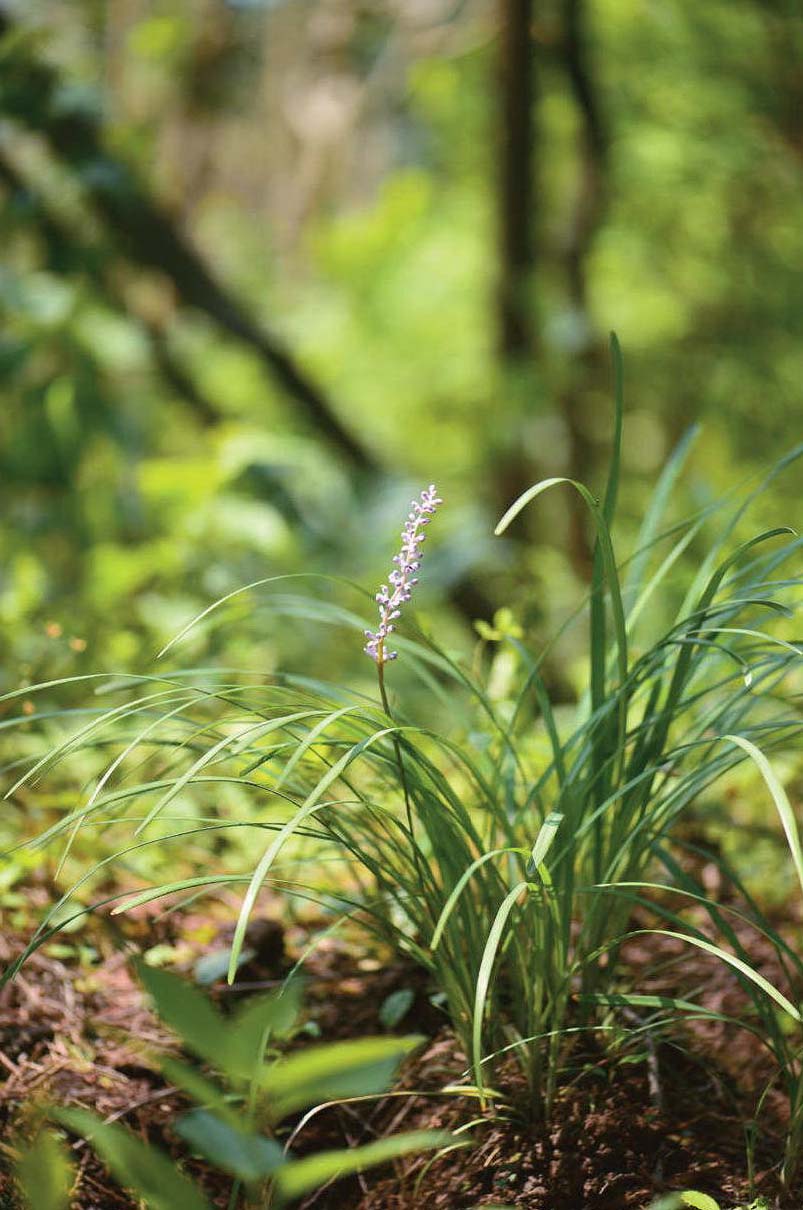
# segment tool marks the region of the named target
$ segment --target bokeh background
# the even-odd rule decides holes
[[[803,364],[803,17],[798,0],[26,0],[0,4],[0,549],[0,624],[5,687],[93,670],[146,668],[164,641],[214,599],[263,576],[309,572],[343,576],[368,588],[385,574],[410,492],[434,480],[446,497],[420,603],[458,644],[502,605],[545,633],[578,598],[589,571],[589,532],[567,497],[546,499],[505,541],[492,538],[493,524],[518,492],[543,475],[571,473],[601,490],[613,428],[608,330],[616,329],[625,352],[627,413],[620,541],[624,552],[662,463],[690,423],[702,425],[675,507],[680,516],[778,460],[801,436]],[[190,655],[265,671],[299,656],[337,676],[360,652],[262,612],[259,592],[243,595],[196,636]],[[787,474],[763,504],[771,523],[800,523],[799,488]],[[370,602],[328,581],[290,581],[339,604],[371,616]]]

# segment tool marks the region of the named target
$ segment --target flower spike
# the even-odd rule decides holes
[[[375,598],[379,607],[379,626],[376,632],[365,630],[367,641],[363,651],[380,666],[396,658],[398,653],[386,649],[386,641],[395,628],[394,622],[400,617],[403,604],[410,600],[413,588],[419,579],[413,574],[419,570],[422,558],[422,545],[425,539],[423,530],[442,501],[438,496],[434,484],[421,493],[420,500],[411,501],[411,510],[401,535],[402,541],[401,551],[393,558],[394,567],[389,574],[388,583],[381,586]]]

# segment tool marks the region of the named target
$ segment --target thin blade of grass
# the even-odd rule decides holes
[[[446,901],[433,933],[430,945],[431,950],[436,950],[439,944],[446,925],[459,898],[473,874],[486,862],[501,855],[516,853],[522,856],[526,855],[526,850],[513,848],[499,848],[486,853],[475,859],[463,873],[449,895]]]
[[[239,914],[233,938],[228,975],[229,984],[233,983],[249,919],[260,888],[276,856],[286,841],[306,817],[325,806],[319,800],[330,784],[335,781],[352,761],[379,739],[396,731],[394,727],[381,729],[348,750],[324,775],[310,793],[294,817],[286,823],[264,854],[254,871]]]
[[[682,941],[718,958],[738,971],[753,983],[798,1023],[803,1023],[803,1017],[797,1008],[761,974],[745,962],[705,939],[669,930],[655,929],[640,929],[630,935],[662,935]]]
[[[729,734],[722,738],[741,748],[750,758],[757,767],[771,794],[783,827],[801,891],[803,891],[803,852],[795,815],[785,790],[767,758],[760,748],[743,736]]]
[[[506,895],[495,916],[490,929],[481,960],[477,978],[475,994],[472,1033],[472,1058],[475,1083],[482,1097],[484,1085],[482,1067],[482,1042],[483,1020],[491,975],[506,923],[521,893],[529,890],[529,883],[522,881],[515,885],[511,891]]]

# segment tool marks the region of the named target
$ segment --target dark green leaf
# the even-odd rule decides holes
[[[179,1119],[176,1125],[177,1132],[199,1153],[205,1157],[212,1165],[248,1183],[256,1182],[275,1172],[283,1163],[285,1159],[282,1148],[276,1141],[239,1129],[214,1114],[199,1109],[191,1111]]]
[[[294,981],[285,988],[271,994],[250,999],[235,1014],[227,1028],[225,1044],[225,1069],[234,1078],[251,1079],[257,1064],[261,1061],[266,1040],[286,1037],[292,1030],[298,1018],[301,984]],[[223,1057],[218,1062],[224,1063]]]
[[[159,1017],[180,1036],[185,1045],[197,1055],[215,1065],[220,1065],[224,1023],[207,998],[187,981],[167,971],[138,962],[137,967],[141,981],[153,999]]]
[[[200,1106],[207,1108],[214,1108],[217,1113],[226,1113],[226,1104],[222,1090],[214,1083],[201,1074],[199,1070],[170,1056],[163,1056],[160,1060],[160,1067],[166,1079],[189,1096]]]

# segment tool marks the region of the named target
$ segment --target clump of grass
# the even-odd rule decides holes
[[[135,863],[147,846],[185,845],[217,829],[248,828],[249,842],[270,835],[242,874],[209,873],[148,887],[114,910],[180,891],[192,896],[228,881],[246,886],[229,965],[234,977],[250,916],[263,886],[318,901],[356,919],[432,974],[470,1061],[474,1084],[484,1096],[499,1054],[513,1055],[526,1077],[533,1116],[548,1118],[576,1031],[595,1028],[620,983],[617,959],[638,889],[657,868],[670,883],[679,877],[668,843],[680,815],[738,762],[791,743],[801,729],[787,686],[800,649],[771,628],[790,614],[789,600],[801,581],[784,570],[801,545],[791,530],[781,526],[740,538],[748,511],[774,478],[803,452],[797,448],[762,482],[741,497],[712,503],[682,525],[664,520],[694,434],[683,439],[660,478],[630,559],[619,562],[613,538],[623,425],[621,356],[614,338],[615,436],[610,472],[601,502],[579,481],[552,478],[536,484],[512,505],[496,529],[499,534],[546,491],[577,491],[588,509],[596,536],[589,600],[588,686],[571,718],[553,708],[542,673],[546,653],[507,636],[519,677],[507,708],[501,710],[482,675],[407,621],[393,645],[438,706],[439,726],[414,715],[385,679],[384,634],[367,632],[379,679],[377,696],[291,674],[269,680],[196,673],[143,679],[145,693],[92,717],[17,778],[16,793],[76,749],[91,747],[99,762],[91,793],[38,839],[43,846],[66,836],[68,850],[86,827],[134,828],[134,836],[109,859]],[[274,607],[360,631],[365,621],[344,611],[276,593]],[[89,870],[46,919],[30,946],[40,944],[58,925]],[[699,561],[679,605],[666,616],[677,575],[691,556]],[[116,729],[126,734],[110,764],[99,760]],[[121,773],[140,760],[146,774],[122,783]],[[334,878],[324,877],[326,852],[338,862]]]

